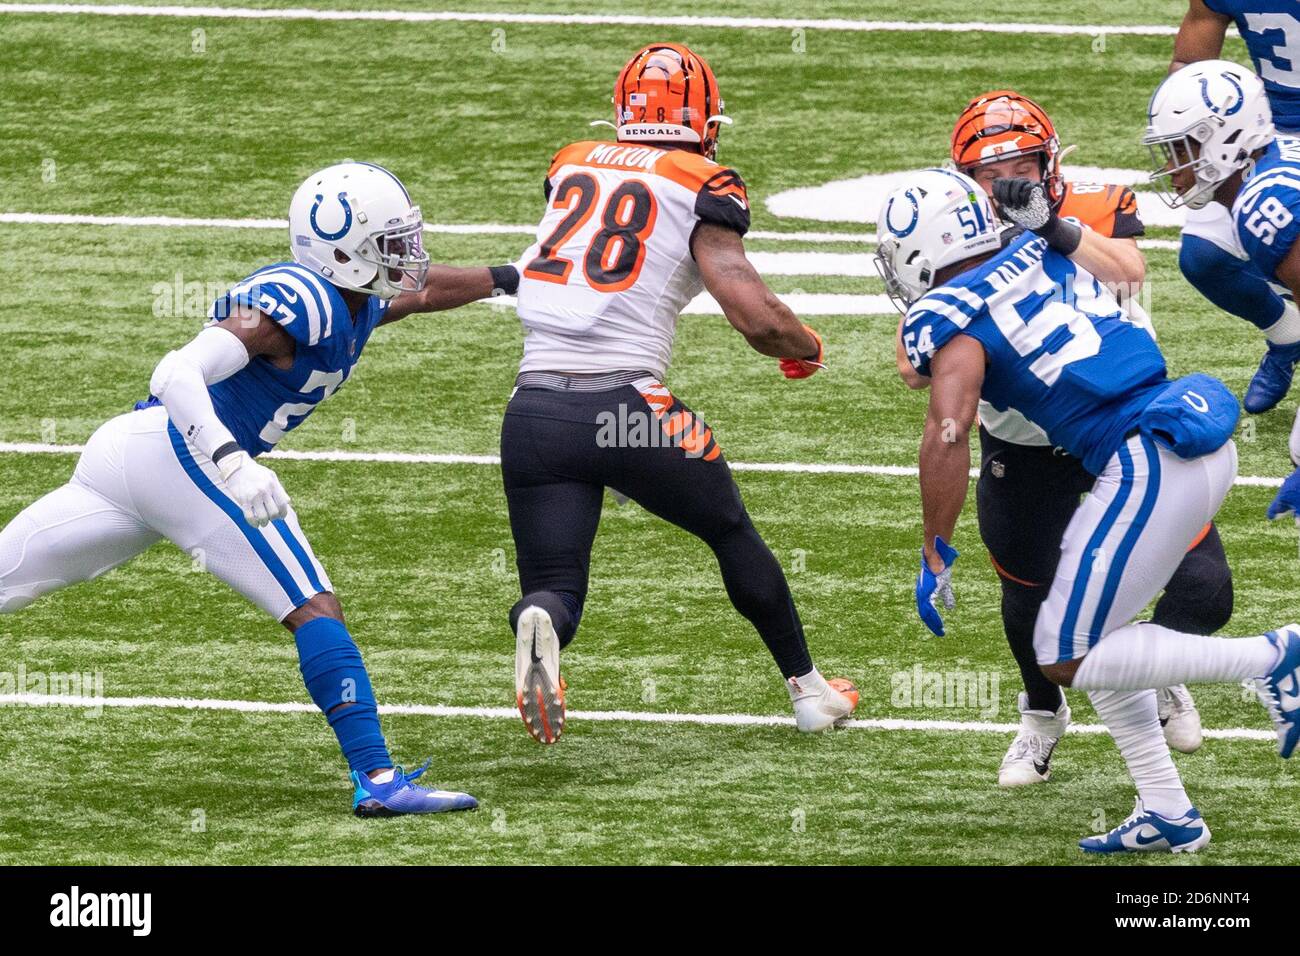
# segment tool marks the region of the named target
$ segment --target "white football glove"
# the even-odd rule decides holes
[[[222,457],[217,465],[227,490],[241,508],[248,523],[257,527],[263,527],[275,520],[282,519],[288,514],[290,499],[275,473],[269,468],[259,463],[242,450]]]

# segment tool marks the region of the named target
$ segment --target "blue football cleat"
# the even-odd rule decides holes
[[[477,809],[478,801],[469,794],[422,787],[411,783],[425,772],[432,761],[427,761],[422,767],[409,774],[400,767],[395,768],[393,779],[387,783],[379,784],[354,771],[350,774],[354,790],[353,812],[360,817],[382,817],[409,814],[434,813]]]
[[[1285,398],[1290,388],[1296,364],[1300,361],[1300,343],[1285,345],[1275,345],[1270,343],[1257,371],[1251,380],[1243,400],[1243,407],[1249,414],[1260,414],[1273,408]]]
[[[1284,482],[1266,511],[1267,518],[1271,521],[1287,515],[1295,515],[1300,522],[1300,468],[1297,468]]]
[[[1182,817],[1171,819],[1145,809],[1139,798],[1133,813],[1122,823],[1103,835],[1087,837],[1079,841],[1080,848],[1086,852],[1100,854],[1163,851],[1176,853],[1195,852],[1210,842],[1211,835],[1199,812],[1193,807]]]
[[[1279,662],[1269,676],[1256,681],[1257,693],[1274,724],[1278,735],[1278,752],[1281,757],[1289,759],[1300,740],[1300,625],[1292,624],[1266,635],[1281,653]]]

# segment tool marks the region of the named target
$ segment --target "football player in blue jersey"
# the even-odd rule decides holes
[[[431,264],[422,244],[423,219],[399,179],[382,167],[349,161],[309,176],[292,198],[289,220],[293,260],[258,269],[215,302],[209,322],[189,343],[165,356],[152,374],[149,400],[100,427],[89,440],[69,482],[27,507],[0,532],[0,612],[15,612],[49,592],[93,578],[133,558],[164,537],[203,560],[205,568],[283,624],[295,637],[304,684],[334,731],[352,773],[354,811],[359,817],[474,809],[472,796],[416,785],[425,768],[407,774],[389,756],[370,679],[324,568],[315,556],[277,475],[257,460],[346,381],[375,327],[413,313],[452,308],[514,286],[518,277],[514,267],[467,269]]]
[[[1003,242],[986,193],[972,179],[951,170],[927,170],[914,174],[886,198],[879,219],[878,265],[889,293],[906,308],[902,340],[915,371],[932,379],[920,453],[923,541],[915,594],[918,611],[932,631],[944,633],[938,603],[953,607],[954,532],[969,486],[970,436],[981,397],[997,409],[1014,408],[1044,431],[1052,443],[1078,458],[1097,480],[1067,527],[1051,589],[1035,621],[1034,640],[1039,666],[1055,684],[1084,690],[1119,746],[1139,793],[1135,813],[1110,832],[1080,841],[1082,849],[1100,854],[1140,850],[1193,851],[1209,842],[1209,830],[1185,792],[1160,728],[1155,687],[1253,679],[1276,726],[1281,756],[1289,757],[1300,737],[1300,625],[1238,640],[1191,634],[1134,619],[1166,585],[1195,537],[1214,516],[1236,477],[1236,450],[1231,438],[1239,413],[1238,402],[1221,382],[1200,373],[1170,382],[1159,348],[1146,328],[1133,322],[1104,284],[1031,230]]]
[[[1300,287],[1300,137],[1275,133],[1266,82],[1233,62],[1212,60],[1192,63],[1166,78],[1151,98],[1145,139],[1159,165],[1152,178],[1167,183],[1166,191],[1190,203],[1209,196],[1228,209],[1235,239],[1251,267],[1293,299]],[[1268,511],[1269,518],[1300,511],[1300,467],[1285,483]],[[1300,466],[1300,414],[1290,436],[1290,454],[1293,464]]]
[[[1218,307],[1249,321],[1263,332],[1267,342],[1266,352],[1242,402],[1249,413],[1262,413],[1276,406],[1287,395],[1300,354],[1300,316],[1291,289],[1260,270],[1242,248],[1226,205],[1209,191],[1167,196],[1173,206],[1187,208],[1179,261],[1181,270],[1192,285]],[[1191,63],[1220,59],[1228,26],[1235,22],[1263,84],[1278,132],[1300,134],[1300,8],[1294,0],[1192,0],[1176,35],[1171,74]]]

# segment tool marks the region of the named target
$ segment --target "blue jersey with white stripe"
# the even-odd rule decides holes
[[[1045,431],[1050,441],[1080,459],[1089,471],[1097,475],[1137,423],[1138,416],[1168,382],[1162,354],[1149,333],[1131,322],[1112,294],[1093,277],[1031,232],[1025,232],[984,263],[931,291],[911,305],[904,322],[903,341],[911,363],[920,374],[929,376],[931,356],[960,333],[976,338],[986,351],[987,365],[981,397],[1000,410],[1014,409]]]
[[[1270,280],[1275,279],[1276,269],[1293,247],[1300,233],[1300,138],[1280,135],[1266,150],[1246,179],[1233,205],[1232,214],[1239,238],[1252,263]]]
[[[295,263],[280,263],[262,268],[237,284],[215,302],[209,315],[214,322],[229,316],[235,305],[251,306],[275,321],[294,339],[296,347],[292,366],[283,370],[264,357],[253,357],[248,365],[234,375],[208,387],[217,414],[243,449],[253,455],[271,450],[286,433],[301,424],[321,401],[327,398],[345,382],[375,327],[382,321],[389,302],[372,295],[353,316],[339,289],[308,269]]]
[[[1207,8],[1232,18],[1245,42],[1256,71],[1263,80],[1277,129],[1287,132],[1300,132],[1300,9],[1295,0],[1206,0]]]

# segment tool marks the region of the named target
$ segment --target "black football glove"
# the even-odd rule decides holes
[[[1013,223],[1038,234],[1054,249],[1067,256],[1072,254],[1081,243],[1082,227],[1059,217],[1048,198],[1044,184],[1021,178],[1004,178],[993,181],[993,196],[1001,216]]]

